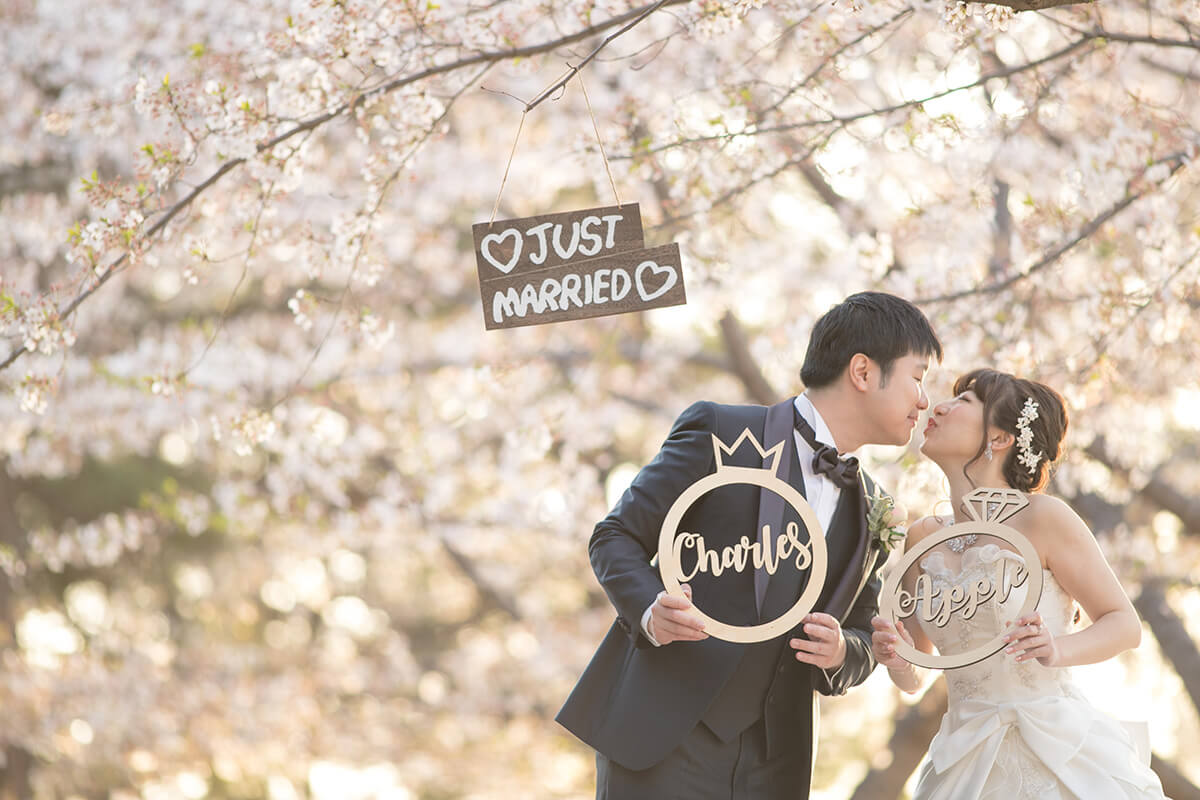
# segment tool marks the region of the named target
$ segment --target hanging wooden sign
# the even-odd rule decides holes
[[[825,538],[815,513],[802,494],[775,474],[785,447],[783,441],[766,452],[747,427],[731,447],[726,447],[715,434],[712,438],[718,471],[695,482],[684,491],[670,508],[660,530],[658,550],[659,570],[668,594],[683,597],[681,583],[691,580],[698,572],[708,572],[716,578],[726,571],[764,570],[772,577],[781,570],[795,570],[808,573],[808,581],[795,604],[780,617],[750,626],[737,626],[712,618],[694,605],[691,610],[704,624],[705,633],[726,641],[744,643],[764,641],[786,633],[794,628],[815,605],[825,582],[828,560]],[[796,511],[808,533],[807,537],[802,536],[798,524],[792,522],[782,531],[773,531],[769,526],[745,536],[736,544],[718,549],[709,548],[701,531],[678,531],[679,524],[690,506],[708,491],[730,484],[751,484],[775,493]],[[760,454],[766,467],[761,468],[729,466],[724,463],[747,439]],[[686,571],[683,565],[685,552],[691,565]]]
[[[686,303],[679,247],[673,243],[661,247],[628,251],[515,276],[480,281],[486,329],[507,328],[572,320],[637,311]]]
[[[640,210],[636,203],[622,205],[476,224],[472,228],[486,329],[496,329],[565,321],[686,303],[678,245],[644,249]]]
[[[621,205],[476,224],[472,227],[477,265],[481,284],[485,281],[504,278],[644,247],[643,231],[638,203]]]
[[[979,488],[964,497],[971,519],[939,530],[920,540],[905,556],[884,582],[880,595],[880,615],[894,625],[898,620],[919,618],[924,623],[943,628],[953,620],[963,621],[971,619],[982,605],[991,602],[1004,603],[1016,588],[1024,586],[1025,598],[1014,619],[1030,616],[1037,607],[1043,587],[1043,575],[1039,554],[1030,541],[1016,529],[1001,523],[1028,505],[1028,499],[1017,490]],[[1000,549],[991,574],[986,576],[959,571],[955,583],[935,579],[922,566],[916,578],[905,579],[905,574],[943,544],[954,554],[964,554],[982,536],[992,537],[1012,547]],[[910,645],[901,638],[894,644],[895,652],[909,662],[919,666],[944,670],[970,666],[998,652],[1005,646],[1005,630],[997,630],[994,637],[961,653],[927,654]]]

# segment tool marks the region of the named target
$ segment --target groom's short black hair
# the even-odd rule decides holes
[[[891,294],[870,291],[853,294],[824,314],[814,325],[800,376],[806,388],[819,388],[833,383],[841,374],[856,353],[863,353],[880,365],[885,381],[895,361],[911,353],[936,358],[940,363],[943,356],[942,347],[929,321],[919,309],[907,300]]]

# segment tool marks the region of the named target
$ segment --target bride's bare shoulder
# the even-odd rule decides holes
[[[1057,497],[1040,493],[1030,493],[1025,495],[1028,501],[1029,512],[1034,516],[1039,517],[1059,518],[1074,513],[1066,502]]]
[[[905,542],[906,549],[910,550],[923,539],[953,522],[952,519],[935,515],[928,515],[920,518],[909,526]]]
[[[1033,538],[1035,545],[1055,543],[1064,544],[1069,548],[1092,538],[1092,534],[1087,526],[1069,504],[1059,498],[1043,494],[1030,494],[1027,512],[1028,520],[1022,527],[1026,529],[1026,533]]]

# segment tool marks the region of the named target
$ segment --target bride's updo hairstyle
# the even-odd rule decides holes
[[[982,403],[985,428],[979,450],[963,470],[984,456],[988,440],[986,425],[992,425],[1019,437],[1018,423],[1028,400],[1032,398],[1037,405],[1037,417],[1027,423],[1033,440],[1026,448],[1018,440],[1007,452],[1003,466],[1003,474],[1012,487],[1022,492],[1038,492],[1044,489],[1062,453],[1062,446],[1068,427],[1068,416],[1062,395],[1044,384],[1016,377],[1004,372],[984,368],[974,370],[957,378],[953,390],[955,396],[971,390]],[[1021,455],[1026,452],[1040,456],[1033,471],[1021,461]]]

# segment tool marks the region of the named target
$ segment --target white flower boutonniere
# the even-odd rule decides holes
[[[875,493],[867,499],[868,506],[867,521],[872,546],[878,547],[885,556],[898,544],[904,541],[906,534],[904,527],[907,520],[907,509],[895,502],[894,498],[880,491],[876,486]]]

